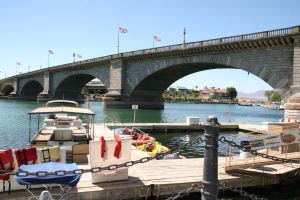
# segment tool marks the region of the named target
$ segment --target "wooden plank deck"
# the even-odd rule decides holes
[[[80,200],[85,199],[89,200],[104,199],[110,200],[119,199],[138,199],[142,198],[146,199],[151,196],[175,195],[181,190],[189,188],[193,184],[201,184],[203,169],[203,158],[197,158],[193,159],[163,160],[154,160],[147,163],[139,164],[129,167],[128,172],[129,176],[127,180],[103,183],[96,184],[92,184],[91,179],[92,173],[83,174],[80,181],[76,187],[67,195],[67,199],[76,199]],[[229,186],[240,187],[247,187],[268,185],[280,183],[282,175],[297,170],[298,165],[266,163],[268,165],[252,168],[242,169],[232,174],[227,174],[224,169],[226,160],[225,157],[219,157],[219,182],[226,182]],[[15,200],[28,199],[29,195],[24,189],[18,191],[14,191],[10,194],[4,193],[0,193],[0,199]],[[95,138],[104,135],[107,137],[113,137],[104,124],[95,124]],[[140,158],[145,157],[145,153],[132,149],[131,160],[137,160]],[[40,195],[42,188],[33,190]],[[88,168],[88,165],[79,165],[79,168]]]
[[[91,183],[91,173],[83,174],[81,179],[76,188],[72,189],[71,193],[67,195],[67,199],[132,199],[147,198],[151,196],[173,195],[184,189],[190,188],[192,184],[201,184],[203,169],[203,158],[196,158],[194,159],[162,160],[154,160],[147,163],[140,164],[130,167],[128,171],[129,175],[128,180],[94,184]],[[227,174],[224,169],[225,163],[225,157],[219,157],[219,179],[221,182],[225,182],[232,186],[239,187],[264,186],[262,185],[278,184],[280,181],[280,176],[288,172],[295,170],[295,165],[282,164],[268,165],[263,168],[245,169],[245,173],[235,174]],[[14,191],[9,195],[5,193],[0,194],[0,199],[14,199],[19,200],[28,198],[29,196],[26,191],[22,190],[20,191]],[[133,152],[134,156],[133,161],[140,157],[144,157],[144,154],[134,150]],[[87,168],[89,165],[80,165],[79,168]],[[36,189],[35,192],[40,193],[42,189]]]

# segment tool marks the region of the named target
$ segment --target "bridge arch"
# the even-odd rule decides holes
[[[81,99],[84,97],[81,95],[81,91],[86,84],[97,77],[94,76],[89,74],[75,74],[67,77],[60,82],[54,92],[54,98],[59,99],[63,99],[76,100]]]
[[[138,101],[142,101],[146,99],[157,102],[158,101],[163,101],[161,96],[164,91],[173,83],[182,78],[186,76],[197,72],[202,71],[213,69],[233,68],[233,67],[210,63],[190,63],[188,64],[181,64],[167,67],[156,71],[139,82],[128,95],[129,95],[131,100]]]
[[[153,60],[147,60],[142,62],[136,61],[128,62],[127,66],[127,74],[140,74],[140,76],[133,76],[127,75],[125,82],[126,87],[123,91],[123,98],[126,100],[141,101],[145,100],[156,101],[161,101],[160,96],[166,88],[179,79],[196,72],[212,69],[232,68],[244,70],[258,77],[280,93],[287,99],[289,95],[289,88],[292,82],[292,64],[285,61],[291,60],[290,47],[268,49],[268,52],[264,49],[243,51],[243,52],[222,53],[202,55],[195,55],[183,57],[174,57],[160,58]],[[274,55],[277,55],[281,53],[281,58],[274,61]],[[284,65],[284,71],[282,68]]]
[[[1,92],[3,94],[5,95],[3,96],[8,96],[10,93],[14,91],[14,89],[13,85],[9,84],[7,84],[3,86]]]
[[[40,82],[39,82],[35,80],[31,80],[27,82],[26,82],[22,88],[21,89],[20,96],[23,97],[35,99],[37,98],[38,94],[42,92],[43,91],[43,87]]]

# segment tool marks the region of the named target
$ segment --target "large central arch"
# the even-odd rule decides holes
[[[231,68],[233,67],[224,66],[219,64],[203,63],[196,64],[192,63],[190,64],[182,64],[168,67],[157,71],[144,79],[133,89],[131,94],[128,94],[131,96],[131,100],[137,101],[141,101],[145,100],[150,101],[162,101],[161,96],[164,91],[173,83],[181,78],[196,72],[213,69],[218,69]]]
[[[58,99],[62,99],[77,100],[82,99],[81,91],[84,86],[90,81],[96,78],[97,77],[87,74],[77,74],[69,76],[59,83],[59,84],[54,93],[54,98]]]

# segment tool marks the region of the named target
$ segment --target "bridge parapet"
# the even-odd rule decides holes
[[[201,41],[187,43],[183,44],[179,44],[173,45],[154,48],[146,49],[115,54],[85,60],[51,67],[38,70],[31,72],[26,73],[19,75],[13,77],[16,77],[26,76],[37,73],[43,73],[46,71],[58,70],[62,69],[75,67],[93,63],[102,62],[106,62],[112,59],[124,58],[128,58],[137,56],[150,54],[178,50],[183,50],[206,47],[217,45],[227,44],[232,43],[242,42],[279,37],[284,36],[291,36],[300,34],[300,26],[294,26],[292,27],[272,30],[266,31],[247,34],[233,36],[220,38]],[[8,77],[8,78],[2,80],[8,79],[12,77]]]

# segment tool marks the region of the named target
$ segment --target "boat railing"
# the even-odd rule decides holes
[[[120,123],[122,127],[126,128],[126,124],[125,124],[118,120],[112,117],[113,116],[106,115],[104,119],[104,128],[107,124],[112,123],[114,128],[114,129],[118,127],[118,126]]]
[[[134,127],[132,127],[132,131],[133,130],[141,134],[147,134],[145,132],[138,128]]]

